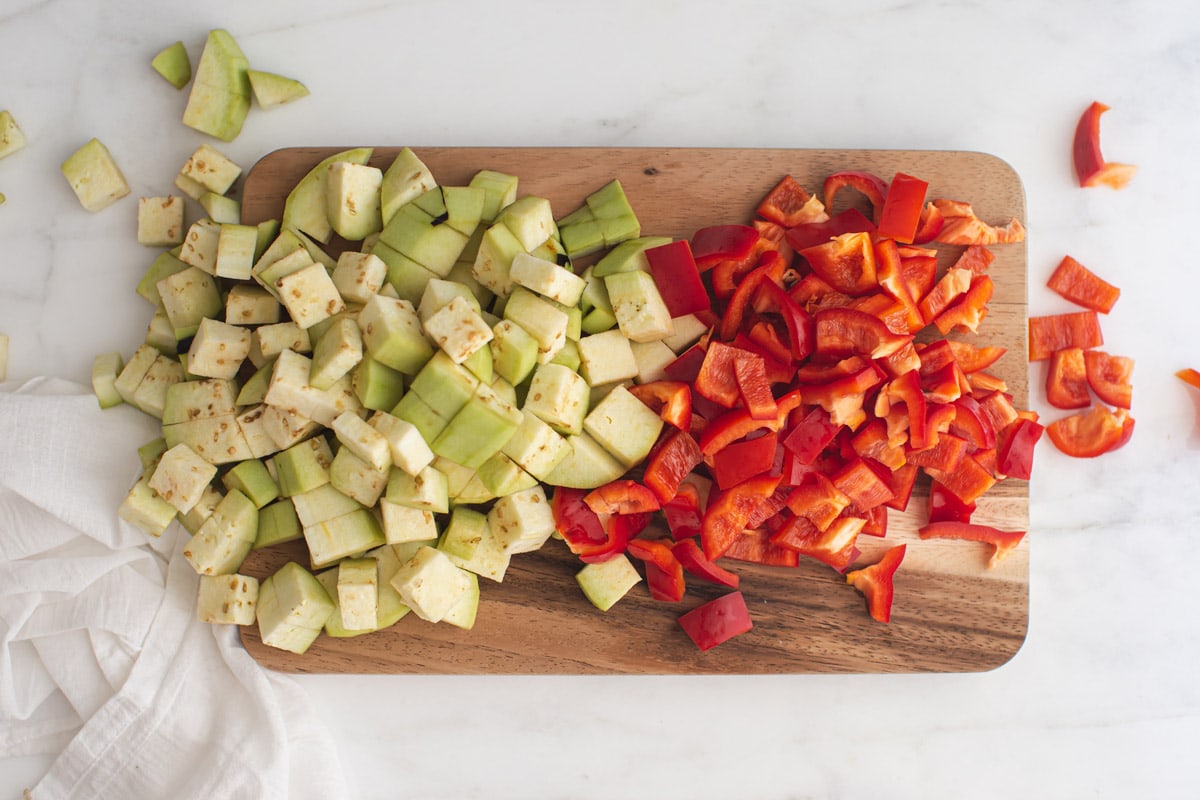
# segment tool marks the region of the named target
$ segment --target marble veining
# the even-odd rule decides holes
[[[151,311],[132,289],[153,255],[134,241],[137,196],[170,193],[173,174],[203,138],[178,122],[186,99],[148,69],[153,53],[180,38],[195,60],[208,27],[229,28],[256,67],[301,78],[313,96],[269,113],[254,108],[238,141],[218,147],[247,168],[277,146],[338,144],[869,147],[983,150],[1004,158],[1022,175],[1028,200],[1029,308],[1035,315],[1068,309],[1043,283],[1067,252],[1124,290],[1104,325],[1108,351],[1135,357],[1134,439],[1122,452],[1091,462],[1073,461],[1042,444],[1031,491],[1030,622],[1026,643],[1011,662],[986,674],[716,678],[498,678],[312,676],[299,678],[334,735],[356,797],[895,797],[1180,797],[1200,795],[1200,780],[1190,766],[1200,734],[1200,631],[1195,622],[1200,436],[1199,398],[1171,375],[1182,366],[1200,367],[1194,245],[1200,210],[1200,14],[1184,2],[868,2],[836,4],[617,1],[580,6],[529,0],[511,2],[155,3],[49,0],[8,6],[0,15],[0,107],[13,111],[30,144],[0,166],[0,332],[10,335],[9,379],[51,375],[86,383],[93,354],[136,347]],[[93,135],[105,141],[124,170],[133,195],[95,216],[81,210],[57,170],[62,159]],[[1094,98],[1113,106],[1101,123],[1106,156],[1140,166],[1127,191],[1081,190],[1074,184],[1069,147],[1077,116]],[[0,752],[0,794],[14,796],[47,769],[47,757],[7,758]],[[1048,421],[1060,413],[1045,404],[1037,364],[1031,370],[1033,405]],[[97,640],[122,649],[119,635],[95,631]],[[122,683],[121,670],[94,679]]]

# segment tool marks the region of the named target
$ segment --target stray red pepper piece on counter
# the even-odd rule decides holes
[[[992,226],[985,223],[977,216],[969,203],[942,199],[932,201],[942,214],[945,221],[934,241],[952,245],[990,245],[1000,243],[1014,243],[1023,241],[1025,237],[1025,228],[1019,220],[1012,218],[1004,227]]]
[[[866,233],[847,233],[835,237],[829,241],[798,250],[798,254],[806,260],[815,273],[837,291],[853,296],[866,294],[878,289],[874,251],[871,235]]]
[[[685,478],[704,458],[695,439],[686,430],[674,430],[665,436],[648,455],[642,478],[644,483],[657,497],[661,503],[666,503],[676,496]]]
[[[711,306],[709,295],[702,281],[699,270],[687,240],[680,240],[666,244],[646,249],[644,253],[652,276],[668,311],[673,318],[708,310]]]
[[[744,225],[718,225],[700,229],[695,232],[690,240],[691,252],[698,269],[702,272],[725,260],[742,260],[749,256],[759,238],[760,232],[753,227]]]
[[[826,178],[823,185],[824,205],[827,210],[832,208],[835,197],[842,188],[849,187],[861,193],[871,202],[874,224],[879,224],[886,194],[888,189],[885,181],[873,174],[865,171],[850,170],[833,173]]]
[[[780,483],[780,476],[761,475],[749,479],[729,490],[722,491],[710,500],[702,521],[701,544],[705,555],[710,561],[721,557],[737,537],[742,535],[748,521],[771,496]]]
[[[824,205],[818,198],[809,194],[791,175],[787,175],[763,198],[756,210],[759,215],[770,221],[789,228],[800,224],[825,222],[829,218]]]
[[[706,651],[736,636],[749,631],[754,627],[741,592],[732,592],[701,605],[679,617],[678,623],[701,651]]]
[[[851,585],[865,596],[871,617],[879,622],[888,623],[890,619],[894,593],[894,575],[904,558],[906,551],[906,544],[901,544],[886,551],[880,560],[872,565],[848,572],[846,576],[847,583]]]
[[[1060,451],[1069,456],[1080,458],[1093,458],[1118,449],[1128,441],[1133,431],[1134,421],[1123,408],[1114,413],[1104,405],[1096,404],[1091,410],[1053,421],[1045,427],[1045,432]]]
[[[1131,378],[1134,366],[1134,360],[1128,357],[1112,355],[1098,350],[1088,350],[1083,353],[1087,384],[1100,400],[1113,406],[1124,409],[1131,408],[1132,391]]]
[[[609,514],[626,514],[657,511],[660,507],[660,502],[650,489],[630,479],[618,479],[590,491],[584,497],[584,502],[596,515]]]
[[[692,401],[690,386],[683,381],[659,380],[631,385],[627,390],[660,416],[663,420],[677,429],[686,431],[690,429],[692,414]]]
[[[918,533],[921,539],[939,538],[944,539],[955,539],[992,544],[993,550],[989,563],[989,568],[993,568],[1019,545],[1025,535],[1026,531],[1003,531],[991,526],[970,523],[948,522],[931,523],[919,529]]]
[[[1103,185],[1115,189],[1121,189],[1131,180],[1136,171],[1135,165],[1110,162],[1105,161],[1100,148],[1100,116],[1111,107],[1094,101],[1083,113],[1077,125],[1073,143],[1073,161],[1080,187],[1093,187]]]
[[[682,601],[686,588],[682,565],[674,554],[671,544],[665,540],[634,539],[629,542],[627,551],[630,555],[643,561],[646,572],[646,581],[652,599],[668,602],[677,602]]]
[[[1186,383],[1200,390],[1200,372],[1192,368],[1184,368],[1176,371],[1175,376]]]
[[[916,177],[902,173],[896,173],[887,189],[877,228],[878,236],[892,239],[906,244],[914,241],[921,219],[928,183]]]
[[[1068,347],[1054,352],[1051,357],[1046,377],[1046,396],[1049,403],[1057,409],[1072,409],[1085,408],[1091,405],[1084,352],[1080,347]]]
[[[1030,362],[1048,359],[1057,351],[1072,347],[1078,347],[1085,350],[1101,346],[1104,341],[1096,311],[1084,311],[1033,317],[1028,319],[1029,357]]]
[[[693,539],[688,538],[677,542],[673,545],[672,550],[675,556],[687,572],[706,581],[736,589],[740,580],[739,576],[710,561],[704,556],[703,552]]]
[[[1066,299],[1083,307],[1103,313],[1108,313],[1120,296],[1120,289],[1108,283],[1068,255],[1063,258],[1047,282],[1048,287]]]

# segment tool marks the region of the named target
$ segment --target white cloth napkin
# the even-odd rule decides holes
[[[119,519],[115,511],[139,472],[136,448],[160,434],[156,421],[127,406],[101,411],[89,389],[58,379],[40,379],[0,388],[0,752],[7,755],[58,754],[47,775],[31,790],[33,800],[169,798],[343,798],[347,793],[334,742],[316,718],[304,690],[291,678],[264,670],[242,648],[235,627],[200,624],[193,613],[199,579],[180,552],[188,534],[176,523],[156,541]]]

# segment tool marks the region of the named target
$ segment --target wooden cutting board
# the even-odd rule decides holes
[[[329,673],[564,674],[912,672],[983,671],[1002,665],[1021,648],[1028,622],[1028,538],[998,567],[988,570],[989,546],[967,542],[919,540],[915,529],[927,518],[927,484],[919,483],[907,513],[891,513],[887,539],[860,536],[861,563],[873,562],[885,548],[905,541],[910,547],[896,578],[892,623],[875,623],[866,612],[863,597],[828,567],[804,559],[798,568],[775,568],[722,561],[741,576],[741,588],[754,620],[754,630],[706,653],[699,652],[675,622],[680,614],[724,591],[693,579],[681,605],[652,601],[641,584],[605,614],[594,609],[577,589],[573,576],[580,565],[561,542],[551,540],[540,552],[515,557],[502,585],[481,579],[482,597],[474,630],[424,623],[411,613],[391,628],[346,640],[321,636],[303,656],[263,646],[255,626],[241,628],[245,647],[265,667],[286,672]],[[619,177],[646,233],[687,239],[699,227],[749,220],[758,201],[783,175],[790,174],[817,193],[825,176],[841,169],[867,169],[887,179],[900,170],[929,180],[929,196],[970,201],[984,220],[998,225],[1026,214],[1023,184],[1010,166],[991,155],[968,152],[654,148],[414,148],[442,185],[464,185],[479,168],[519,175],[521,193],[548,197],[557,217],[577,208],[588,193]],[[1026,250],[1023,244],[994,247],[995,294],[978,339],[1010,350],[992,370],[1006,381],[1019,408],[1027,405],[1026,316]],[[286,192],[319,160],[343,148],[289,148],[266,155],[245,177],[242,219],[249,225],[281,215]],[[1028,487],[1024,481],[1005,480],[980,501],[975,521],[1011,530],[1028,529]],[[289,559],[308,563],[302,543],[253,552],[242,571],[263,578]],[[370,163],[386,170],[399,148],[379,147]],[[943,247],[942,268],[961,248]],[[835,210],[854,200],[845,190]]]

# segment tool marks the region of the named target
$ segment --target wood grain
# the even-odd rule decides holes
[[[896,596],[891,624],[877,624],[867,615],[862,597],[830,569],[813,561],[790,570],[730,562],[724,565],[739,573],[755,629],[705,654],[698,651],[675,622],[678,615],[723,591],[693,580],[681,605],[652,601],[640,586],[605,614],[594,609],[576,588],[573,576],[580,564],[561,543],[552,540],[539,552],[515,557],[502,585],[484,580],[477,622],[472,631],[425,623],[410,614],[391,628],[347,640],[322,636],[301,657],[263,645],[254,626],[241,628],[247,650],[265,667],[286,672],[498,674],[835,673],[986,671],[1007,662],[1023,644],[1028,622],[1029,538],[994,570],[987,567],[990,547],[967,542],[920,540],[915,531],[927,515],[927,489],[920,483],[906,513],[891,512],[888,538],[859,537],[863,564],[874,560],[887,547],[907,541],[907,557],[896,577]],[[1018,175],[999,158],[974,152],[654,148],[429,148],[414,148],[443,185],[464,185],[477,170],[487,168],[520,175],[520,193],[548,197],[558,217],[578,207],[587,194],[615,177],[620,179],[641,221],[643,233],[687,238],[699,227],[748,220],[763,194],[789,172],[811,191],[818,191],[825,176],[840,169],[867,169],[887,178],[901,170],[930,181],[930,196],[970,201],[984,220],[998,224],[1026,215],[1024,191]],[[992,371],[1004,379],[1019,406],[1027,405],[1026,318],[1026,250],[1023,244],[994,247],[995,294],[978,338],[1010,349]],[[252,224],[281,215],[285,194],[317,161],[343,148],[291,148],[268,154],[248,173],[243,186],[243,221]],[[1028,484],[1008,479],[980,501],[975,520],[1007,529],[1028,529]],[[308,561],[302,543],[253,552],[242,570],[262,578],[288,560]],[[369,163],[386,169],[399,147],[379,147]],[[940,262],[949,263],[961,248],[943,247]],[[855,201],[847,190],[834,210]],[[347,245],[334,240],[329,249],[336,253]]]

